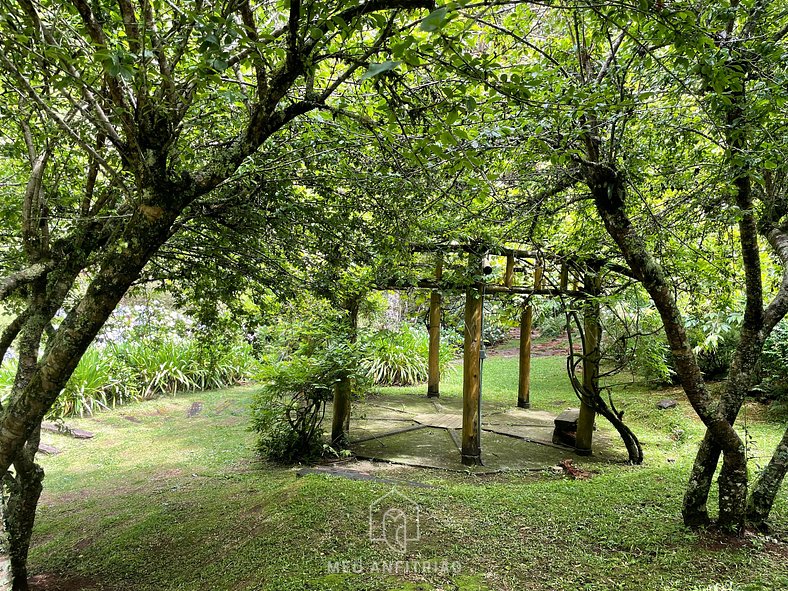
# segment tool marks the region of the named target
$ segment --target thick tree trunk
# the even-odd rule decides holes
[[[709,494],[721,453],[721,449],[715,442],[709,430],[707,430],[698,450],[684,497],[682,509],[682,515],[685,525],[693,528],[707,526],[710,522],[707,504]]]
[[[745,517],[747,486],[746,458],[743,443],[707,389],[685,330],[683,320],[669,285],[659,264],[648,251],[640,235],[635,229],[625,211],[625,198],[626,194],[624,181],[616,171],[602,165],[588,166],[587,182],[594,196],[597,210],[610,236],[615,240],[628,264],[650,296],[660,314],[668,342],[673,353],[677,373],[690,402],[696,412],[720,446],[724,455],[722,470],[718,481],[720,488],[720,524],[723,528],[738,531],[743,529]]]
[[[178,213],[143,204],[130,220],[119,242],[126,246],[109,254],[79,303],[72,309],[48,343],[42,356],[37,355],[43,332],[63,300],[81,267],[59,270],[51,275],[46,286],[33,286],[29,303],[29,313],[20,332],[19,341],[20,356],[16,382],[0,418],[0,473],[6,473],[13,463],[16,473],[14,477],[6,476],[4,484],[10,496],[4,510],[5,538],[0,534],[0,546],[7,540],[7,554],[0,547],[0,583],[6,566],[13,575],[13,590],[27,590],[26,563],[37,505],[42,489],[43,471],[34,461],[41,421],[70,377],[83,354],[127,290],[137,278],[150,257],[168,237],[171,226]]]
[[[170,228],[176,217],[176,212],[142,204],[130,220],[120,242],[128,246],[109,254],[82,299],[68,314],[33,370],[29,383],[10,397],[0,421],[0,471],[7,471],[24,444],[32,435],[66,383],[83,354],[127,290],[137,278],[150,257],[168,238]]]
[[[7,523],[7,509],[5,499],[5,495],[0,494],[0,591],[11,591],[13,588],[13,577],[11,553],[11,546],[9,530]],[[0,493],[3,492],[0,488]]]
[[[757,380],[753,370],[762,351],[763,344],[771,333],[774,327],[785,315],[788,309],[788,236],[781,228],[764,226],[764,234],[784,266],[782,282],[778,293],[763,314],[762,328],[755,339],[753,334],[743,336],[742,342],[750,342],[752,347],[748,354],[743,352],[740,347],[732,364],[730,382],[723,402],[726,418],[733,424],[743,403],[746,393]],[[708,430],[697,453],[684,501],[683,512],[685,523],[691,526],[703,525],[709,522],[707,500],[720,454],[720,449]],[[761,528],[766,521],[771,506],[766,499],[760,480],[752,494],[748,509],[748,519]],[[743,376],[740,368],[746,363],[741,360],[746,357],[750,366],[749,375]],[[782,452],[778,446],[772,461],[779,464],[778,455]],[[772,472],[766,479],[779,487],[779,481],[774,480]]]
[[[7,505],[9,526],[11,537],[10,541],[11,563],[13,575],[13,591],[26,591],[28,587],[27,582],[28,575],[26,565],[36,513],[37,505],[43,488],[42,484],[44,475],[43,469],[37,464],[33,463],[30,470],[18,473],[13,483],[9,487],[11,494]]]
[[[748,521],[757,527],[764,528],[788,468],[788,430],[787,428],[769,463],[758,478],[747,506],[747,515]]]

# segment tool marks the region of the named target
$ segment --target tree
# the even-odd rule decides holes
[[[758,361],[765,337],[785,314],[788,292],[780,288],[767,306],[761,281],[759,233],[768,240],[779,263],[785,270],[782,191],[768,191],[769,168],[777,167],[774,155],[786,149],[770,113],[774,104],[784,102],[785,50],[780,45],[787,31],[778,3],[762,2],[699,6],[692,3],[641,3],[637,6],[580,2],[554,8],[509,4],[461,9],[448,13],[436,29],[441,42],[423,48],[442,68],[482,84],[492,96],[500,96],[500,111],[509,116],[514,105],[518,107],[521,131],[510,134],[521,152],[513,157],[534,170],[554,170],[564,180],[552,195],[559,198],[559,210],[589,216],[588,202],[615,246],[659,311],[678,375],[689,400],[708,430],[688,487],[684,515],[687,525],[707,523],[706,499],[720,452],[724,458],[720,478],[720,526],[740,532],[744,524],[747,495],[747,465],[744,443],[732,424],[746,395],[757,382]],[[697,218],[702,229],[735,225],[739,265],[745,284],[744,324],[725,392],[720,400],[709,393],[686,330],[678,294],[679,263],[665,246],[671,239],[654,232],[652,208],[674,204],[672,197],[681,199],[679,207]],[[785,446],[781,445],[750,501],[751,515],[764,506],[761,487],[774,493],[785,471]],[[695,162],[695,182],[685,177],[682,159],[700,156],[707,160]],[[681,131],[669,152],[659,146],[666,141],[664,128]],[[560,204],[563,192],[580,182],[588,193],[577,192]],[[687,236],[695,231],[684,222],[677,231]],[[725,208],[731,215],[714,215],[715,208]],[[549,200],[542,199],[542,211],[550,211]],[[694,184],[689,198],[680,194]]]
[[[321,2],[301,1],[274,3],[178,1],[168,3],[120,0],[59,2],[3,2],[4,18],[0,25],[3,108],[19,127],[7,165],[20,168],[25,160],[29,171],[15,242],[21,252],[11,252],[4,263],[5,277],[0,283],[0,297],[23,302],[23,308],[2,335],[3,353],[18,336],[19,361],[16,384],[0,415],[0,473],[14,466],[16,474],[5,479],[10,496],[4,515],[10,537],[2,555],[6,589],[12,573],[14,589],[26,589],[25,560],[43,473],[34,461],[40,424],[86,349],[128,288],[139,278],[148,262],[179,228],[178,220],[199,198],[206,202],[225,182],[244,172],[243,165],[269,138],[309,111],[337,109],[329,99],[344,85],[357,79],[405,20],[404,12],[432,6],[429,0],[385,0]],[[68,309],[65,319],[55,327],[51,322],[60,307]],[[77,277],[88,279],[84,289]]]

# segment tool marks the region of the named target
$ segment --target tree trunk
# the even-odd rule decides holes
[[[683,319],[661,266],[648,251],[640,235],[633,226],[625,210],[625,181],[617,171],[602,165],[587,165],[587,183],[593,194],[597,210],[610,236],[615,240],[628,264],[650,296],[660,314],[666,335],[675,360],[676,371],[692,406],[722,450],[724,456],[722,469],[718,482],[720,489],[720,527],[740,532],[744,526],[746,506],[747,482],[746,458],[743,443],[707,389],[685,330]]]
[[[31,463],[30,470],[20,471],[9,488],[11,494],[7,505],[10,539],[11,566],[13,574],[13,591],[26,591],[28,578],[26,565],[36,513],[37,506],[43,487],[44,470],[37,464]]]
[[[4,494],[0,494],[0,591],[11,591],[13,588],[13,578],[11,544],[8,523],[8,513]],[[4,492],[1,488],[0,492]]]
[[[788,469],[788,430],[787,428],[769,463],[758,478],[747,507],[747,515],[748,521],[757,527],[764,529],[776,497]]]

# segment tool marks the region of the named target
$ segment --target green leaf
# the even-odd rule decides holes
[[[438,8],[430,13],[429,15],[422,20],[420,27],[421,30],[427,32],[433,32],[442,28],[445,24],[447,20],[447,8]]]
[[[362,75],[361,80],[362,81],[372,78],[381,74],[382,73],[392,70],[402,63],[399,61],[387,61],[377,64],[370,64],[366,72]]]

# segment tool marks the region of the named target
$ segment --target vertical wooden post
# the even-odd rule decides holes
[[[333,404],[332,429],[332,444],[343,445],[347,442],[349,435],[351,408],[352,382],[349,374],[344,374],[335,385]],[[357,335],[358,315],[360,297],[348,299],[347,307],[349,318],[349,329],[348,338],[351,343],[355,343]]]
[[[429,324],[428,382],[427,397],[439,397],[440,369],[440,345],[441,311],[441,293],[437,290],[432,290],[430,297]],[[436,266],[435,279],[440,281],[442,277],[442,258],[439,254]]]
[[[504,278],[504,285],[509,288],[511,288],[513,284],[514,268],[514,258],[513,254],[508,254],[506,260],[506,266]]]
[[[585,302],[584,313],[584,328],[585,340],[584,345],[585,357],[583,365],[583,384],[585,389],[594,392],[598,391],[599,385],[599,368],[601,356],[600,343],[601,338],[600,307],[598,301],[592,299]],[[592,451],[592,446],[595,411],[590,407],[581,403],[576,436],[576,452],[581,455],[590,455]],[[584,290],[593,297],[599,296],[601,288],[601,279],[599,273],[588,271],[584,277]]]
[[[530,382],[531,360],[531,337],[533,318],[533,308],[530,303],[523,308],[521,315],[520,332],[519,369],[518,394],[518,407],[523,408],[530,408]],[[540,260],[536,260],[534,268],[534,290],[541,288],[543,271]]]
[[[332,429],[332,443],[339,445],[344,445],[347,441],[349,435],[349,431],[351,408],[351,384],[349,378],[342,378],[335,384],[334,391]]]
[[[561,291],[566,291],[568,287],[568,280],[569,270],[567,262],[562,262],[560,269],[560,274],[559,287]]]
[[[481,370],[482,322],[483,300],[481,292],[475,287],[469,287],[466,293],[464,342],[463,389],[462,464],[467,465],[481,465],[480,418],[479,408],[481,391]]]

